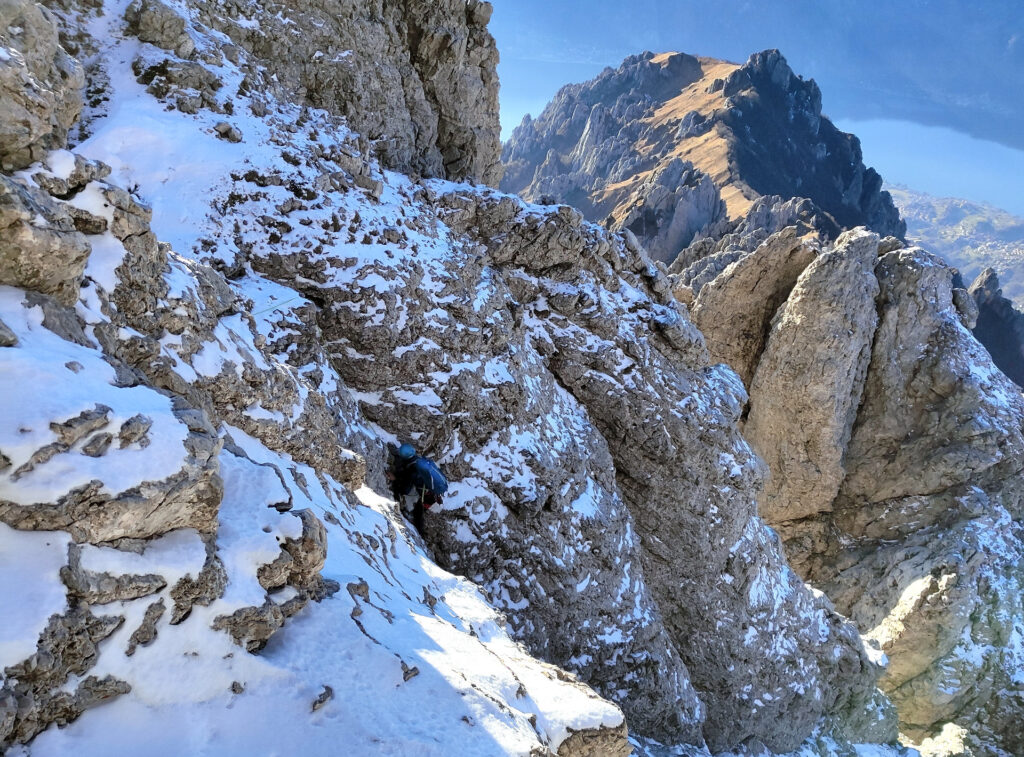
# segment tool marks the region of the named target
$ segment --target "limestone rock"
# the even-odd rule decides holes
[[[928,253],[912,249],[887,254],[879,261],[878,274],[883,289],[882,310],[861,416],[850,442],[848,457],[858,462],[849,468],[841,497],[857,507],[865,523],[871,509],[892,507],[900,498],[939,494],[960,485],[1001,488],[1009,484],[1012,495],[1006,504],[1011,513],[1018,513],[1024,485],[1011,476],[1024,464],[1024,458],[1010,452],[1024,452],[1020,416],[1024,399],[994,371],[984,351],[962,327],[952,305],[952,275],[950,269]],[[925,513],[918,508],[917,528],[937,521],[941,512]],[[879,535],[892,528],[885,520],[875,523]]]
[[[256,652],[262,649],[272,635],[284,625],[285,617],[280,607],[268,598],[262,606],[242,608],[230,615],[220,616],[212,623],[215,629],[228,631],[236,643],[250,652]]]
[[[796,76],[777,50],[753,54],[743,66],[679,53],[645,53],[627,58],[617,70],[608,69],[588,83],[569,85],[560,90],[537,119],[526,118],[507,141],[501,157],[507,168],[501,188],[537,202],[544,197],[578,206],[589,220],[617,229],[629,228],[656,259],[670,264],[686,247],[726,236],[764,197],[783,202],[807,198],[817,207],[818,223],[832,240],[841,228],[865,224],[882,234],[904,235],[905,228],[877,172],[863,165],[859,141],[837,130],[821,112],[821,94],[816,84]],[[750,225],[768,229],[762,218]],[[782,229],[785,224],[766,231],[766,236]],[[687,254],[684,267],[697,259]]]
[[[21,169],[42,158],[47,150],[64,146],[69,128],[74,124],[82,108],[81,91],[84,85],[84,74],[81,65],[65,52],[58,42],[58,27],[52,12],[43,6],[28,0],[4,0],[0,7],[0,46],[4,51],[0,59],[0,138],[0,169],[7,171]]]
[[[609,728],[575,731],[559,746],[556,753],[558,757],[626,757],[633,753],[633,748],[628,739],[625,725],[615,728]]]
[[[771,320],[780,306],[787,300],[799,276],[815,257],[818,251],[815,241],[798,239],[795,227],[790,227],[775,234],[749,255],[738,260],[701,289],[692,308],[692,320],[703,333],[712,361],[726,363],[736,371],[746,386],[750,386],[770,329]]]
[[[108,573],[98,573],[84,569],[81,565],[80,548],[77,544],[69,547],[69,564],[61,569],[61,577],[68,589],[70,594],[91,604],[105,604],[113,602],[133,599],[158,592],[166,586],[166,582],[161,576],[152,574],[114,576]]]
[[[156,624],[163,615],[166,609],[163,599],[161,598],[147,607],[142,622],[138,628],[132,632],[128,646],[125,651],[126,656],[132,656],[139,645],[146,646],[152,643],[157,635]]]
[[[203,22],[225,33],[273,75],[283,95],[346,117],[356,130],[374,141],[388,167],[429,176],[477,179],[492,185],[500,179],[498,106],[497,51],[486,26],[491,14],[491,4],[480,0],[402,3],[391,0],[370,4],[357,0],[341,0],[326,8],[307,4],[283,9],[256,4],[196,2]]]
[[[173,51],[179,58],[188,58],[195,49],[195,44],[187,32],[185,19],[174,10],[159,0],[135,0],[126,8],[125,17],[130,32],[144,42],[152,43],[163,49]]]
[[[342,377],[364,395],[363,413],[400,437],[429,428],[421,443],[441,461],[453,481],[480,481],[449,492],[458,507],[427,516],[426,539],[444,565],[470,576],[504,610],[514,631],[534,652],[574,670],[599,691],[620,697],[635,731],[720,748],[756,737],[778,748],[796,747],[825,713],[848,713],[852,729],[872,698],[878,669],[867,657],[854,630],[808,593],[785,567],[779,543],[755,517],[755,499],[764,471],[735,428],[747,396],[728,370],[710,368],[704,342],[671,295],[669,281],[629,234],[604,234],[566,206],[539,212],[507,197],[455,190],[436,196],[429,188],[422,196],[461,240],[452,253],[404,253],[398,265],[346,261],[344,270],[297,245],[289,257],[252,247],[256,270],[335,304],[321,311],[321,326]],[[624,640],[612,663],[592,634],[613,624]],[[576,443],[554,455],[544,439],[564,438],[567,427]],[[787,598],[781,605],[761,601],[761,580]],[[347,285],[373,275],[388,282],[383,291]],[[649,620],[635,624],[620,605],[642,607]],[[623,563],[633,578],[629,595],[619,595]],[[767,647],[771,638],[792,651],[793,659]],[[837,663],[843,671],[841,688],[828,685]],[[484,364],[451,375],[453,365]],[[435,398],[425,403],[399,399],[411,395]],[[732,619],[713,627],[703,621],[709,617]],[[593,545],[587,552],[566,548],[579,542]],[[763,578],[749,571],[753,565],[765,565]],[[802,685],[816,696],[792,696]],[[894,721],[887,719],[885,738],[893,737]],[[437,418],[459,418],[451,428]],[[636,680],[626,670],[644,670]]]
[[[879,289],[874,273],[879,237],[862,229],[842,234],[833,249],[820,255],[805,269],[775,320],[751,382],[749,415],[744,428],[745,435],[769,466],[772,475],[760,499],[760,511],[770,523],[806,518],[829,509],[844,479],[844,453],[859,407],[877,321],[875,302]],[[814,383],[795,395],[788,389],[805,384],[811,375]]]
[[[74,219],[63,206],[53,202],[47,194],[0,174],[0,283],[18,286],[53,295],[65,305],[70,305],[77,299],[79,285],[91,248],[86,238],[76,230]]]
[[[0,691],[0,708],[5,698],[16,707],[13,721],[0,717],[0,724],[8,720],[7,733],[0,732],[0,745],[26,742],[53,722],[65,724],[78,717],[85,710],[117,695],[125,693],[131,689],[126,683],[109,676],[100,679],[90,676],[79,682],[72,694],[62,688],[71,676],[81,677],[95,664],[98,653],[97,645],[116,630],[124,620],[119,616],[93,616],[86,608],[78,608],[63,616],[53,616],[40,637],[37,652],[28,659],[3,671],[6,678]]]
[[[218,555],[214,537],[208,536],[204,538],[206,557],[203,566],[196,576],[187,575],[178,581],[171,589],[170,596],[174,603],[169,621],[172,626],[182,622],[189,616],[196,605],[207,606],[223,595],[228,582],[228,577],[222,561]]]

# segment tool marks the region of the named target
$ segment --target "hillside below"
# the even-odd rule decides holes
[[[992,268],[998,274],[1004,297],[1014,302],[1018,309],[1024,309],[1024,219],[990,205],[957,198],[938,197],[901,186],[885,185],[907,225],[907,238],[935,252],[959,269],[965,281],[973,281],[985,268]]]

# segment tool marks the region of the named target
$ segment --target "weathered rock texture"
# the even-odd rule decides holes
[[[1024,398],[970,333],[987,299],[985,283],[975,286],[973,299],[960,286],[958,274],[933,255],[860,230],[845,233],[815,255],[798,255],[804,245],[795,226],[762,242],[763,234],[720,240],[676,279],[676,291],[694,297],[694,321],[707,330],[713,359],[731,362],[751,378],[745,433],[772,471],[761,497],[762,513],[783,537],[789,558],[803,577],[826,593],[890,658],[881,683],[898,709],[903,734],[931,754],[951,754],[959,733],[976,755],[1020,751],[1019,719],[1022,609],[1020,599],[1021,516],[1024,499]],[[730,305],[741,315],[726,317]]]
[[[78,117],[82,107],[83,69],[59,44],[57,24],[51,12],[41,5],[20,0],[3,0],[0,4],[0,148],[0,169],[7,171],[23,168],[44,156],[47,150],[62,145],[69,129]]]
[[[1024,387],[1024,316],[1002,292],[996,272],[990,268],[983,271],[971,285],[969,291],[978,307],[977,323],[973,330],[974,335],[986,348],[996,365],[1019,386]]]
[[[408,172],[455,179],[472,178],[494,185],[500,179],[497,64],[498,54],[487,27],[492,11],[491,3],[474,0],[444,0],[440,2],[402,2],[398,0],[332,0],[326,3],[266,4],[195,2],[201,21],[227,34],[235,44],[251,53],[253,61],[275,76],[282,96],[345,116],[352,128],[373,141],[386,166]],[[164,47],[179,46],[179,34],[159,32],[157,43]],[[150,0],[146,8],[160,5]]]
[[[878,318],[874,304],[879,290],[873,269],[878,255],[878,235],[855,231],[840,236],[833,250],[821,254],[807,266],[775,318],[750,385],[750,411],[743,431],[768,465],[773,475],[761,496],[761,514],[770,522],[797,520],[828,511],[844,478],[843,456],[857,412]],[[794,396],[792,388],[806,382],[809,376],[815,377],[806,390]],[[701,292],[712,299],[718,292]],[[842,300],[836,301],[836,293],[842,291]]]
[[[837,130],[821,112],[821,96],[816,84],[796,76],[779,53],[773,50],[755,54],[743,65],[677,53],[644,54],[627,58],[617,70],[608,69],[590,82],[564,87],[536,120],[526,117],[505,146],[501,157],[507,168],[501,187],[535,201],[563,201],[580,208],[589,219],[615,229],[631,229],[656,259],[668,263],[696,239],[721,236],[745,216],[759,197],[810,198],[824,216],[823,226],[866,224],[881,234],[901,236],[906,229],[875,171],[864,166],[857,138]]]

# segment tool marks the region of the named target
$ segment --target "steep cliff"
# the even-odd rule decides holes
[[[355,81],[362,105],[315,101],[301,77],[317,73],[315,28],[333,8],[251,8],[230,19],[211,6],[149,2],[61,7],[63,33],[91,51],[87,139],[1,177],[4,235],[0,243],[0,356],[6,405],[0,430],[0,522],[4,575],[0,738],[5,747],[30,742],[32,754],[221,750],[334,752],[340,742],[366,754],[385,747],[426,754],[626,754],[626,723],[644,747],[700,754],[731,748],[847,754],[853,743],[894,741],[896,715],[875,686],[883,666],[855,628],[789,570],[778,539],[756,514],[765,469],[737,430],[747,393],[733,371],[710,364],[703,339],[671,292],[671,283],[628,232],[609,234],[568,208],[541,208],[489,189],[385,171],[383,167],[492,179],[486,135],[497,119],[455,98],[445,81],[472,88],[493,60],[431,51],[440,39],[482,38],[487,5],[355,4],[338,18],[370,19],[397,40],[372,68],[366,39],[352,49],[364,72],[420,72],[402,106],[385,83]],[[452,480],[443,507],[430,512],[422,540],[386,493],[384,442],[409,439],[440,462]],[[438,140],[402,131],[421,122],[423,101],[438,114]],[[57,120],[31,150],[59,147],[68,125]],[[374,132],[374,103],[387,101],[395,131]],[[309,52],[309,68],[296,68],[294,49]],[[53,88],[50,112],[66,98]]]
[[[902,236],[906,229],[875,171],[864,166],[858,139],[837,130],[821,112],[821,95],[815,83],[796,76],[777,50],[754,54],[744,65],[676,53],[644,54],[627,58],[617,70],[607,69],[591,82],[564,87],[537,119],[525,118],[505,146],[501,157],[507,168],[501,187],[535,201],[544,197],[578,206],[589,219],[613,229],[630,228],[656,259],[670,264],[695,238],[720,236],[747,214],[758,197],[808,198],[830,219],[825,223],[847,227],[867,225],[884,235]]]
[[[761,515],[779,531],[795,569],[832,599],[889,656],[889,666],[880,683],[896,704],[904,736],[927,754],[1015,754],[1021,750],[1019,718],[1024,608],[1020,605],[1024,452],[1024,395],[997,368],[971,332],[986,296],[977,284],[973,296],[961,287],[958,274],[935,256],[859,229],[828,243],[804,226],[793,226],[767,237],[724,238],[678,276],[677,290],[693,300],[693,321],[704,331],[713,359],[733,364],[751,387],[743,433],[771,468],[771,478],[760,499]]]

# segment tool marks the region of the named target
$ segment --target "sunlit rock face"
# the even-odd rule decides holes
[[[603,230],[567,206],[543,207],[472,183],[497,181],[494,50],[485,29],[490,7],[481,3],[361,3],[284,9],[144,0],[106,5],[65,3],[47,23],[89,56],[85,128],[67,150],[59,119],[27,163],[2,173],[5,236],[0,237],[0,381],[11,402],[0,426],[0,546],[5,635],[0,635],[0,744],[38,754],[188,751],[200,737],[211,751],[333,751],[341,742],[370,755],[389,742],[419,753],[626,755],[633,747],[704,755],[728,749],[848,754],[855,743],[890,744],[897,738],[895,712],[877,688],[882,661],[825,596],[805,586],[756,508],[769,471],[739,431],[750,399],[739,375],[716,361],[666,275],[628,230]],[[409,440],[446,470],[452,486],[416,535],[387,491],[385,442]],[[825,279],[871,269],[869,253],[830,256],[821,243],[789,236],[786,260],[768,287],[781,302],[815,264]],[[765,240],[797,219],[815,229],[826,222],[803,202],[757,200],[732,234]],[[694,169],[670,161],[658,181],[680,181],[704,209],[667,228],[666,245],[684,244],[696,217],[724,204]]]
[[[1024,499],[1024,397],[971,334],[985,300],[981,284],[965,292],[956,272],[929,252],[860,230],[847,232],[830,244],[803,223],[768,237],[758,233],[690,251],[696,261],[676,277],[675,290],[692,301],[695,323],[706,331],[713,358],[734,364],[750,383],[744,434],[769,465],[772,477],[761,495],[761,512],[783,538],[788,556],[801,576],[825,592],[889,656],[889,666],[880,683],[898,709],[902,734],[929,754],[954,754],[960,741],[980,753],[1020,750],[1018,696],[1021,661],[1021,510]],[[740,315],[726,315],[731,304]]]

